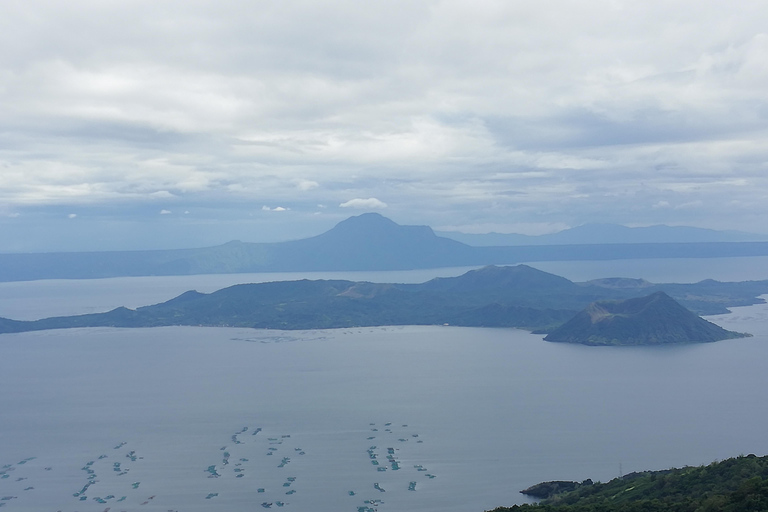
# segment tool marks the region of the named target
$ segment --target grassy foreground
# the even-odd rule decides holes
[[[578,484],[576,490],[556,494],[538,504],[496,508],[493,512],[611,512],[615,511],[630,512],[707,512],[714,511],[737,512],[768,511],[768,456],[759,457],[750,454],[717,462],[704,466],[629,474],[606,483]]]

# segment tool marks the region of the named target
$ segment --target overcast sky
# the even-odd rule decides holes
[[[273,241],[316,235],[349,216],[375,210],[401,224],[427,224],[442,230],[539,234],[587,223],[608,222],[635,225],[667,224],[768,233],[768,3],[761,1],[486,1],[318,1],[64,1],[3,0],[0,13],[0,252],[207,246],[232,240]]]

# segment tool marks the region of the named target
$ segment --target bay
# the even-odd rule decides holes
[[[0,341],[0,370],[6,390],[0,397],[0,466],[11,464],[13,478],[0,480],[0,495],[18,497],[7,502],[8,510],[104,510],[105,505],[92,500],[112,495],[113,510],[253,510],[256,504],[282,502],[292,510],[355,510],[367,500],[384,499],[378,510],[478,511],[525,501],[517,490],[546,479],[610,479],[622,472],[706,463],[742,453],[765,454],[768,448],[764,433],[768,412],[760,406],[767,381],[762,363],[768,355],[768,308],[758,304],[718,319],[729,328],[748,321],[757,335],[753,338],[670,348],[600,348],[552,344],[520,330],[441,327],[409,327],[291,332],[181,327],[149,329],[83,329],[4,335]],[[98,475],[82,502],[71,495],[88,483],[87,463]],[[389,447],[401,468],[393,471],[386,461]],[[371,447],[386,470],[380,473],[368,453]],[[211,464],[222,477],[208,479]],[[129,474],[117,477],[115,461]]]

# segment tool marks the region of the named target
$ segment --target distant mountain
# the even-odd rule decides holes
[[[480,305],[494,302],[519,305],[541,309],[550,309],[576,311],[592,301],[600,298],[625,297],[623,293],[588,284],[577,284],[565,278],[536,269],[527,265],[505,266],[495,266],[491,265],[451,278],[437,278],[422,284],[398,285],[405,290],[414,290],[424,294],[458,294],[465,301]]]
[[[275,243],[253,243],[234,241],[215,247],[175,250],[66,253],[0,254],[0,281],[18,281],[42,279],[73,279],[136,276],[309,271],[402,270],[462,266],[504,265],[523,262],[575,260],[593,260],[692,257],[723,257],[768,255],[768,242],[712,243],[537,245],[506,247],[474,247],[436,235],[429,226],[402,226],[376,213],[369,213],[344,220],[327,232],[307,239]]]
[[[422,284],[412,286],[422,289],[435,290],[457,290],[463,293],[470,293],[477,290],[485,292],[496,289],[506,289],[517,288],[527,292],[537,289],[550,293],[556,292],[565,293],[583,289],[567,279],[526,265],[520,265],[509,267],[500,267],[491,265],[480,269],[468,272],[460,276],[448,278],[436,278]]]
[[[450,325],[476,327],[514,327],[540,331],[550,331],[572,318],[578,311],[599,300],[634,297],[638,289],[631,287],[613,288],[586,283],[578,283],[523,265],[509,267],[488,266],[453,278],[441,278],[418,284],[382,284],[341,280],[300,280],[236,285],[208,294],[189,291],[165,302],[132,310],[123,307],[104,313],[21,321],[0,318],[0,333],[82,327],[149,327],[177,325],[282,329],[311,329],[390,325]],[[693,295],[706,307],[710,302],[722,307],[733,302],[759,302],[758,295],[768,293],[768,281],[746,283],[705,282],[701,288],[696,285],[683,285],[676,291],[684,296]],[[653,307],[642,307],[632,301],[601,303],[591,306],[598,316],[628,316],[625,311],[643,310],[641,322],[659,324],[658,319],[665,319],[673,309],[653,302]],[[643,326],[619,324],[626,332]],[[670,299],[665,294],[650,296]],[[663,324],[664,329],[671,331],[673,327]],[[698,321],[705,322],[683,308]],[[581,326],[569,327],[574,332]],[[614,314],[611,308],[622,309]]]
[[[13,281],[43,279],[71,279],[134,276],[303,271],[396,270],[449,266],[480,265],[487,258],[477,254],[475,249],[455,241],[439,237],[427,226],[401,226],[378,214],[370,213],[347,219],[323,234],[302,240],[273,243],[253,243],[233,241],[219,246],[193,249],[144,251],[120,251],[71,253],[0,254],[0,281]]]
[[[289,242],[274,244],[275,256],[274,265],[279,265],[281,270],[289,270],[300,267],[304,270],[361,270],[380,269],[395,270],[462,265],[477,261],[474,250],[463,243],[437,236],[429,226],[402,226],[376,213],[367,213],[344,220],[328,231],[315,237]]]
[[[535,236],[516,234],[491,233],[485,234],[472,234],[442,231],[437,234],[475,247],[490,246],[560,245],[583,244],[620,244],[643,243],[708,243],[768,241],[768,236],[738,231],[721,231],[691,227],[658,225],[646,227],[629,227],[612,224],[587,224],[555,233]]]
[[[746,336],[745,335],[726,330],[697,316],[663,292],[659,291],[647,296],[617,301],[604,301],[594,302],[570,320],[551,332],[544,340],[550,341],[594,345],[660,345],[665,344],[710,342]]]

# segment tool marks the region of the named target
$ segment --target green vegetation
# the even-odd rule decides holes
[[[496,508],[493,512],[700,512],[747,512],[768,510],[768,457],[759,457],[748,455],[729,459],[704,466],[660,471],[653,471],[630,474],[603,484],[587,482],[575,485],[576,489],[570,492],[558,493],[538,504],[529,504]]]

